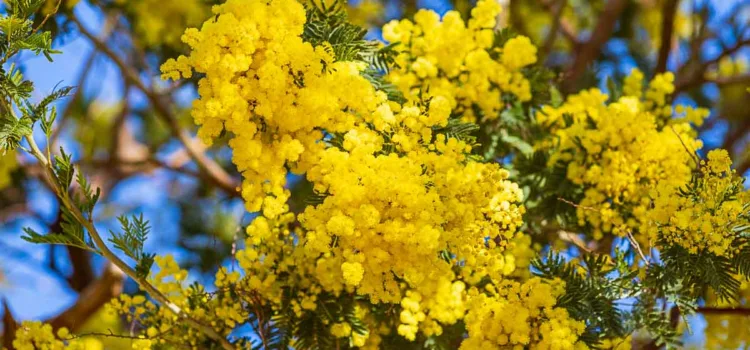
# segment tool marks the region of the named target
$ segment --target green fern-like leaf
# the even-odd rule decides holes
[[[72,246],[97,253],[99,253],[99,251],[86,235],[83,227],[68,210],[62,208],[61,232],[51,233],[44,235],[37,232],[30,228],[24,228],[25,235],[20,238],[32,243],[64,245]]]
[[[0,93],[14,101],[18,102],[30,98],[34,88],[33,83],[24,79],[23,74],[12,63],[7,71],[3,68],[0,67]]]
[[[40,7],[46,3],[46,0],[5,0],[7,12],[10,16],[17,18],[21,18],[25,19],[31,17],[34,13],[38,11]]]
[[[0,152],[7,150],[13,150],[19,147],[24,136],[31,134],[33,122],[28,118],[23,117],[18,119],[10,115],[6,115],[1,117],[0,118]]]
[[[109,239],[116,249],[120,250],[133,260],[138,261],[143,257],[143,247],[150,231],[150,226],[147,220],[145,220],[142,214],[139,216],[134,216],[130,219],[123,215],[118,217],[121,227],[122,232],[115,232],[111,231],[111,236]]]

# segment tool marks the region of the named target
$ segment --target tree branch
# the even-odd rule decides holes
[[[732,308],[726,307],[728,308],[718,307],[699,307],[696,312],[706,315],[735,315],[750,316],[750,308]]]
[[[71,16],[70,19],[84,36],[93,43],[97,50],[105,54],[119,69],[125,79],[139,90],[145,95],[156,112],[167,125],[171,132],[179,141],[196,164],[201,171],[207,175],[207,179],[219,187],[228,192],[236,192],[239,185],[237,181],[230,176],[224,169],[215,162],[206,156],[199,148],[186,131],[182,129],[170,109],[164,102],[157,93],[145,85],[136,72],[129,67],[114,51],[85,28],[75,16]]]
[[[662,12],[661,40],[655,72],[656,74],[665,72],[666,70],[668,60],[672,45],[672,36],[674,29],[674,22],[679,0],[668,0],[663,3]]]
[[[574,89],[578,80],[583,74],[590,63],[599,55],[602,48],[609,39],[621,14],[625,9],[627,2],[626,0],[609,0],[606,4],[604,9],[590,37],[585,43],[581,45],[574,61],[567,72],[563,84],[563,89],[569,92]]]
[[[716,84],[720,86],[739,84],[750,85],[750,74],[745,74],[741,75],[738,75],[726,77],[719,77],[711,79],[706,79],[707,82]]]
[[[4,310],[2,323],[3,325],[2,348],[13,349],[13,343],[18,326],[17,322],[13,316],[8,304],[6,300],[3,297],[2,301],[3,309]]]
[[[540,53],[540,57],[544,58],[548,56],[551,51],[558,33],[560,30],[562,19],[563,11],[567,4],[567,0],[559,0],[556,6],[552,5],[550,1],[544,1],[543,4],[549,11],[552,11],[552,23],[546,38],[542,46]]]
[[[688,77],[682,79],[678,79],[675,84],[675,93],[672,95],[676,96],[680,92],[699,86],[708,81],[704,73],[713,65],[718,63],[722,59],[735,53],[747,45],[750,45],[750,39],[745,40],[739,40],[732,46],[726,49],[720,54],[714,58],[700,63],[699,67],[692,71],[692,74]]]
[[[528,31],[522,17],[520,15],[519,10],[520,0],[510,0],[508,6],[510,14],[510,22],[513,28],[517,32],[522,35],[528,36]]]
[[[63,312],[46,322],[52,325],[55,330],[64,327],[73,332],[80,328],[92,315],[104,305],[122,292],[125,274],[112,263],[108,263],[103,274],[97,280],[86,287],[80,294],[75,304]]]
[[[66,188],[61,188],[54,180],[55,176],[52,165],[39,148],[32,135],[26,135],[26,139],[29,145],[31,154],[37,159],[42,166],[45,175],[51,184],[54,191],[64,207],[69,210],[74,219],[84,227],[102,256],[106,258],[136,282],[139,286],[164,307],[174,313],[178,318],[218,343],[226,350],[234,349],[234,347],[226,338],[211,327],[203,324],[176,305],[170,301],[168,297],[147,281],[147,279],[139,274],[129,265],[117,256],[107,245],[90,218],[86,218],[71,198]]]

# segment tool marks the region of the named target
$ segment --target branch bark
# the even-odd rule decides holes
[[[696,312],[706,315],[733,315],[750,316],[750,308],[733,308],[711,307],[699,307]]]
[[[564,8],[567,4],[567,0],[559,0],[555,7],[552,3],[548,1],[543,2],[544,6],[550,11],[552,12],[552,23],[544,43],[543,44],[541,49],[540,56],[544,60],[548,56],[551,51],[558,33],[560,29],[562,22],[562,16]]]
[[[236,192],[239,185],[237,181],[230,176],[222,167],[205,155],[201,149],[193,142],[192,138],[185,130],[181,128],[175,117],[167,105],[156,92],[150,89],[141,79],[137,72],[133,70],[110,48],[85,28],[82,24],[74,15],[69,18],[77,27],[80,33],[93,43],[97,50],[105,54],[118,68],[122,72],[122,76],[145,95],[157,114],[168,127],[172,133],[182,145],[201,171],[202,173],[206,174],[206,179],[212,182],[217,186],[230,193]]]
[[[63,327],[67,328],[74,333],[77,330],[98,310],[104,305],[122,292],[123,288],[125,274],[112,263],[108,263],[102,276],[89,285],[80,293],[76,303],[62,313],[47,321],[56,330]]]
[[[679,0],[668,0],[663,4],[662,11],[661,41],[660,45],[655,72],[658,74],[666,71],[667,64],[672,45],[672,37],[674,29],[674,22]]]
[[[700,63],[699,67],[691,71],[692,73],[687,77],[677,80],[675,84],[675,96],[679,93],[693,88],[699,86],[708,81],[705,75],[706,71],[713,65],[718,63],[722,59],[733,54],[746,46],[750,46],[750,39],[739,40],[732,46],[727,48],[714,58]]]
[[[564,90],[570,92],[576,87],[576,83],[583,74],[588,66],[599,54],[603,46],[609,39],[621,14],[624,10],[628,0],[609,0],[606,4],[604,9],[590,37],[585,43],[581,45],[574,61],[567,72],[563,84]]]
[[[18,325],[5,299],[3,299],[2,302],[4,312],[3,315],[3,322],[2,320],[3,327],[2,348],[13,349],[13,343],[17,329],[18,329]]]
[[[109,248],[94,224],[92,219],[85,216],[71,198],[67,188],[63,188],[55,180],[55,176],[51,162],[39,148],[31,134],[24,136],[29,145],[30,152],[37,160],[43,169],[44,175],[51,184],[56,196],[61,200],[61,205],[68,209],[75,220],[83,226],[101,255],[119,268],[162,306],[170,311],[179,319],[218,343],[226,350],[231,350],[235,348],[226,338],[211,327],[204,324],[199,321],[175,304],[164,294],[155,287],[143,276],[139,274]]]

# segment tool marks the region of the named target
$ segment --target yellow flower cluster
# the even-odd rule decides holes
[[[531,269],[530,271],[531,262],[538,254],[540,247],[533,245],[532,240],[530,235],[519,233],[516,237],[511,240],[506,249],[505,255],[506,265],[513,265],[513,269],[512,276],[524,281],[531,277]]]
[[[651,193],[658,185],[673,192],[688,181],[694,164],[693,153],[703,145],[695,136],[689,122],[701,120],[708,114],[706,110],[679,106],[676,111],[686,114],[684,118],[670,119],[666,125],[659,113],[667,108],[665,93],[673,89],[668,76],[657,76],[642,94],[641,72],[635,71],[625,82],[625,96],[610,104],[606,104],[607,96],[594,88],[569,97],[563,105],[557,108],[545,106],[537,116],[538,120],[551,128],[556,140],[539,147],[556,147],[556,151],[550,159],[550,166],[559,163],[567,167],[567,179],[584,189],[583,198],[577,204],[577,214],[580,226],[591,225],[595,239],[601,238],[605,233],[624,235],[628,230],[639,231],[650,222],[648,214],[651,203]]]
[[[296,223],[294,214],[286,213],[270,220],[261,216],[254,219],[247,229],[248,237],[245,242],[245,248],[238,251],[236,257],[245,275],[238,283],[239,288],[253,291],[262,297],[262,302],[277,308],[281,306],[281,298],[285,288],[292,288],[295,292],[291,301],[294,312],[299,316],[306,310],[316,310],[318,294],[324,292],[321,283],[329,287],[326,291],[336,295],[340,294],[344,287],[344,279],[341,263],[337,266],[316,261],[317,256],[309,256],[303,248],[306,243],[304,232],[293,234],[290,228]]]
[[[676,108],[672,108],[670,100],[671,96],[675,89],[674,84],[674,74],[670,72],[656,75],[648,84],[644,92],[644,75],[639,69],[633,68],[629,76],[624,79],[623,92],[623,96],[630,96],[639,99],[641,103],[640,106],[644,112],[649,112],[655,116],[658,127],[662,127],[673,122],[670,120],[675,112],[684,121],[692,124],[699,127],[709,115],[709,110],[704,108],[694,108],[689,106],[677,105]]]
[[[218,272],[217,287],[230,285],[260,298],[251,301],[280,309],[283,295],[292,292],[291,308],[298,316],[317,309],[322,295],[339,297],[344,292],[364,296],[372,303],[401,304],[402,310],[396,324],[370,321],[367,335],[355,333],[349,323],[339,320],[327,325],[332,335],[366,347],[377,347],[383,327],[394,327],[406,339],[415,339],[417,334],[441,334],[443,328],[465,318],[468,287],[487,280],[499,281],[515,272],[517,264],[527,267],[530,259],[530,238],[516,235],[524,212],[521,188],[508,180],[509,173],[497,164],[477,162],[470,154],[473,145],[439,132],[458,108],[461,114],[484,102],[488,115],[502,108],[502,92],[510,92],[522,100],[529,99],[528,83],[519,70],[536,61],[534,46],[525,37],[510,38],[501,49],[492,50],[498,5],[493,1],[480,1],[466,26],[457,13],[448,13],[442,23],[436,13],[420,11],[413,25],[407,21],[389,25],[401,37],[399,61],[419,54],[409,71],[394,71],[386,78],[396,80],[409,74],[446,78],[438,84],[455,86],[447,93],[437,93],[440,89],[427,80],[431,95],[423,96],[408,88],[405,104],[390,101],[361,75],[364,64],[336,60],[327,44],[315,47],[303,41],[304,7],[294,0],[251,1],[229,0],[213,9],[215,16],[200,29],[188,29],[182,39],[192,48],[190,54],[163,64],[164,78],[190,78],[194,72],[206,75],[199,82],[200,99],[193,104],[193,117],[201,127],[199,135],[207,144],[224,131],[229,132],[234,162],[243,174],[242,193],[249,211],[263,212],[248,226],[245,247],[236,254],[243,276]],[[297,216],[287,212],[285,183],[288,172],[303,173],[323,200]],[[162,267],[154,283],[201,320],[203,312],[187,308],[177,286],[182,278],[170,261],[156,261]],[[558,311],[551,312],[542,338],[575,340],[578,334]],[[210,323],[230,329],[236,316],[244,314],[234,304],[211,305],[212,310],[227,309]],[[177,274],[177,281],[160,282],[161,277]]]
[[[471,13],[471,17],[466,24],[457,11],[449,11],[441,18],[435,12],[425,9],[417,11],[413,22],[407,19],[392,21],[383,27],[383,38],[392,43],[399,43],[395,48],[399,53],[396,60],[398,66],[386,76],[409,99],[415,100],[420,94],[445,97],[456,114],[462,114],[466,120],[495,119],[504,107],[502,96],[506,94],[514,95],[519,101],[527,101],[531,99],[530,85],[520,69],[536,62],[536,48],[527,37],[519,36],[509,39],[501,48],[495,45],[496,19],[502,8],[497,1],[479,1]],[[481,111],[478,116],[474,110]]]
[[[1,153],[5,150],[0,149],[0,190],[4,189],[10,185],[12,180],[11,177],[11,173],[18,168],[18,165],[15,151],[5,151],[5,154]]]
[[[321,255],[331,254],[331,259],[344,259],[348,284],[356,285],[359,293],[368,295],[375,301],[397,302],[400,298],[398,278],[415,288],[433,289],[431,281],[439,280],[438,275],[453,280],[451,268],[453,261],[463,261],[463,277],[475,281],[487,276],[498,278],[503,275],[505,264],[503,256],[489,253],[493,248],[486,248],[485,239],[497,240],[504,246],[520,225],[523,208],[517,205],[523,195],[517,185],[507,182],[507,172],[496,165],[467,161],[465,153],[468,146],[463,142],[438,135],[433,143],[418,143],[422,132],[403,130],[390,139],[400,142],[395,149],[408,154],[399,157],[397,153],[380,154],[383,141],[373,135],[372,143],[360,136],[367,131],[355,129],[346,135],[356,145],[348,152],[333,148],[326,149],[320,163],[307,172],[319,193],[329,193],[322,204],[308,208],[299,219],[307,231],[306,249]],[[451,262],[439,257],[442,250],[454,255]]]
[[[619,350],[631,350],[633,343],[632,335],[622,338],[606,339],[600,342],[600,349]]]
[[[14,349],[19,350],[34,350],[38,349],[57,350],[83,350],[96,349],[97,342],[91,342],[81,338],[71,339],[69,331],[65,328],[60,328],[57,332],[56,336],[51,325],[42,323],[38,321],[24,321],[15,333],[15,337],[12,343]],[[100,342],[98,347],[101,348]]]
[[[248,212],[263,209],[265,217],[274,217],[284,212],[289,193],[284,188],[288,168],[297,173],[304,172],[317,163],[324,144],[321,140],[325,131],[329,133],[345,132],[353,128],[357,115],[370,115],[386,96],[378,93],[360,73],[362,66],[351,62],[336,62],[326,46],[314,47],[301,39],[306,10],[295,0],[251,1],[230,0],[213,8],[215,18],[205,23],[201,29],[188,29],[182,38],[192,49],[190,55],[168,60],[162,67],[165,78],[191,77],[194,72],[206,74],[199,82],[200,99],[194,102],[192,113],[196,123],[200,125],[199,137],[209,145],[223,130],[233,135],[229,144],[234,151],[232,160],[243,174],[242,195],[246,200]]]
[[[147,280],[169,299],[171,303],[202,323],[210,326],[220,334],[226,335],[238,325],[246,321],[248,315],[241,301],[231,296],[228,286],[236,284],[240,278],[239,272],[229,272],[223,268],[216,272],[215,284],[217,291],[211,295],[201,290],[194,290],[186,285],[187,271],[180,268],[171,255],[155,257],[155,270]],[[178,343],[194,349],[199,349],[206,340],[206,335],[187,325],[172,313],[169,307],[157,305],[142,295],[131,296],[124,294],[108,303],[106,310],[111,314],[120,314],[125,316],[128,322],[138,322],[146,329],[141,339],[133,342],[133,349],[149,349],[153,346],[162,346],[168,343]]]
[[[749,224],[745,213],[750,194],[742,188],[742,178],[736,177],[731,167],[732,162],[727,151],[719,149],[710,151],[707,156],[707,161],[702,161],[700,169],[701,175],[688,187],[677,193],[673,189],[660,187],[655,192],[653,209],[649,212],[654,224],[649,232],[653,238],[661,238],[667,244],[678,244],[693,253],[707,251],[719,256],[731,256],[738,247],[730,248],[736,237],[735,227]]]
[[[146,47],[154,47],[164,45],[177,50],[181,44],[180,38],[184,28],[192,27],[201,24],[210,14],[210,8],[205,0],[115,0],[116,4],[123,6],[130,15],[134,31]]]
[[[508,173],[495,164],[478,163],[467,158],[468,144],[442,135],[433,136],[429,126],[446,124],[449,112],[443,98],[435,97],[425,112],[415,106],[405,107],[394,114],[399,105],[393,103],[366,119],[376,130],[358,126],[344,135],[343,149],[332,147],[323,152],[319,162],[308,171],[307,176],[318,192],[327,194],[322,204],[307,209],[298,219],[302,226],[292,235],[287,226],[295,217],[288,213],[275,218],[258,217],[248,228],[247,248],[238,253],[238,261],[249,277],[249,286],[277,304],[280,287],[299,284],[307,286],[307,294],[298,294],[299,305],[294,306],[298,311],[315,309],[316,291],[338,294],[345,288],[367,296],[374,302],[404,303],[402,290],[421,300],[427,319],[409,323],[415,327],[423,320],[426,332],[439,333],[441,329],[437,322],[452,324],[461,318],[462,283],[457,281],[452,268],[457,263],[462,264],[461,277],[472,284],[487,276],[498,279],[515,271],[514,258],[501,253],[521,223],[522,207],[518,206],[522,195],[518,187],[507,180]],[[379,125],[392,143],[393,153],[386,153],[383,148],[385,141],[377,129]],[[276,280],[279,275],[286,276],[284,281]]]
[[[522,284],[511,281],[504,281],[496,286],[491,284],[486,287],[487,293],[480,293],[475,287],[469,292],[468,311],[464,320],[469,336],[461,345],[461,350],[510,348],[559,349],[587,349],[586,345],[578,340],[585,328],[585,323],[570,318],[566,310],[555,306],[557,297],[564,293],[564,284],[559,281],[546,282],[538,278],[533,278]]]

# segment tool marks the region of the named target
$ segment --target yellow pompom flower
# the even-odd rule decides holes
[[[494,0],[481,0],[472,11],[467,24],[456,11],[449,11],[442,18],[433,11],[421,9],[415,14],[413,22],[409,20],[392,21],[383,27],[383,37],[390,42],[400,42],[394,47],[399,53],[397,60],[398,66],[385,77],[399,88],[408,98],[414,100],[419,94],[425,94],[429,97],[443,97],[456,113],[464,115],[466,120],[474,120],[478,117],[496,119],[500,111],[505,107],[501,97],[506,94],[512,95],[522,102],[531,99],[530,84],[519,70],[537,61],[536,49],[528,38],[521,36],[510,38],[502,48],[492,48],[495,36],[496,19],[502,8]],[[483,115],[475,115],[473,107],[477,107]]]

